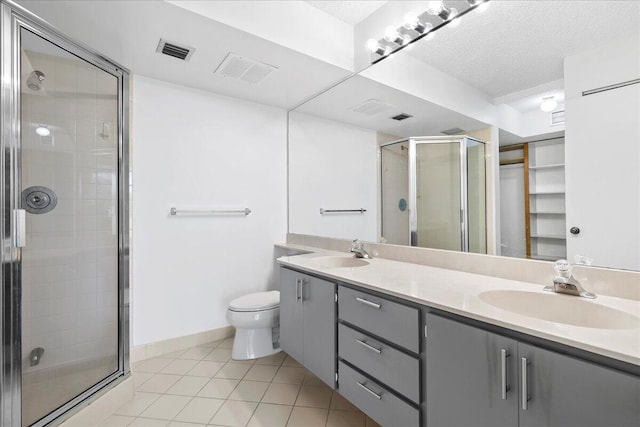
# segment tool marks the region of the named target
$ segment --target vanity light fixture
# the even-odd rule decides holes
[[[390,26],[386,28],[384,38],[387,42],[399,45],[404,45],[408,44],[411,40],[410,36],[406,35],[400,34],[398,30]]]
[[[429,22],[425,22],[421,20],[417,14],[411,12],[406,14],[404,18],[403,27],[408,30],[412,30],[417,32],[421,34],[427,33],[433,29],[433,25]]]
[[[469,3],[471,7],[478,6],[477,9],[480,13],[484,11],[488,8],[490,4],[488,0],[468,0],[468,4]]]
[[[555,96],[550,96],[548,97],[544,97],[540,106],[540,109],[544,112],[550,112],[554,110],[557,106],[557,102],[554,97]]]
[[[373,39],[369,39],[366,44],[367,49],[372,53],[384,56],[389,54],[391,50],[387,45],[387,47],[381,46],[379,42],[377,40]]]
[[[41,124],[37,128],[36,126],[35,132],[40,136],[44,137],[49,136],[51,132],[49,128],[46,126]]]

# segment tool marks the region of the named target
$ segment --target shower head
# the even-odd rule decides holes
[[[38,70],[33,70],[35,71],[32,71],[28,78],[26,83],[29,89],[36,91],[39,91],[42,87],[42,83],[45,79],[45,74],[42,72]]]

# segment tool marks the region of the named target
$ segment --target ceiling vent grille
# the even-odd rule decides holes
[[[216,69],[214,73],[223,77],[240,81],[250,84],[256,84],[261,82],[269,75],[278,68],[274,66],[232,53],[229,53],[222,62]]]
[[[446,135],[456,135],[463,134],[466,132],[462,129],[458,128],[452,128],[439,132]]]
[[[564,124],[565,122],[565,110],[560,110],[552,112],[551,111],[550,118],[550,125],[554,126]]]
[[[392,119],[398,121],[406,120],[407,119],[413,117],[412,115],[405,113],[400,113],[400,114],[390,117]]]
[[[179,45],[174,43],[168,42],[162,39],[161,38],[157,47],[156,52],[170,56],[188,62],[195,50],[195,48],[189,47],[183,45]]]
[[[356,105],[349,108],[351,111],[369,116],[373,116],[394,108],[392,105],[376,99],[370,99],[368,100]]]

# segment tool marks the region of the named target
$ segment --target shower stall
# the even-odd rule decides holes
[[[379,149],[380,169],[380,231],[381,241],[394,244],[479,253],[486,253],[485,143],[467,136],[451,136],[447,137],[413,137],[382,144]]]
[[[2,289],[0,293],[2,348],[0,355],[0,427],[56,425],[80,407],[129,374],[128,277],[128,218],[129,188],[128,151],[128,71],[86,47],[72,41],[13,2],[2,0],[0,7],[1,102],[0,177],[0,240],[2,252]]]

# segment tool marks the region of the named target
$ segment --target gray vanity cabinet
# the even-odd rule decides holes
[[[431,427],[446,426],[595,427],[613,427],[640,426],[640,378],[567,355],[544,349],[434,314],[429,312],[426,317],[427,330],[425,383],[426,387],[426,426]]]
[[[428,312],[426,316],[427,329],[425,382],[426,386],[426,423],[428,427],[450,426],[500,427],[507,426],[518,427],[517,349],[517,341],[454,321]]]
[[[520,371],[520,390],[519,415],[521,427],[536,427],[540,426],[559,427],[632,427],[640,427],[640,378],[582,360],[527,344],[518,343],[518,363]],[[528,400],[524,402],[525,389]]]
[[[336,359],[336,305],[335,301],[336,289],[336,284],[313,276],[282,268],[280,272],[280,342],[281,348],[328,385],[335,388]]]

